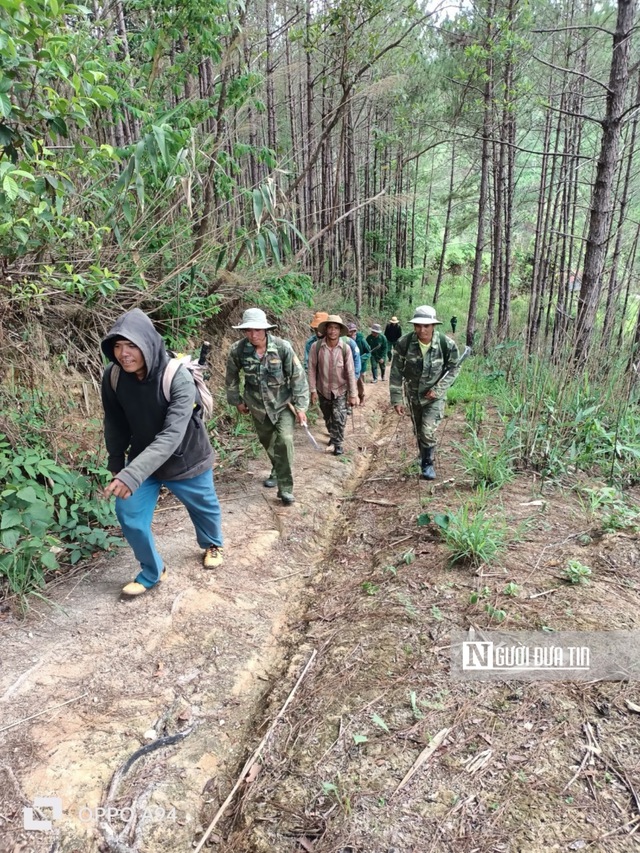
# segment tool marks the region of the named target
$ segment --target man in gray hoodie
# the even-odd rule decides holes
[[[206,569],[216,568],[223,563],[220,507],[213,482],[213,452],[206,429],[196,404],[196,386],[190,373],[184,366],[177,370],[170,387],[170,399],[166,399],[163,389],[163,376],[170,359],[162,339],[149,318],[139,309],[133,309],[119,317],[101,343],[102,351],[111,363],[104,371],[101,390],[104,413],[104,431],[108,457],[108,466],[114,477],[105,490],[106,495],[116,497],[116,513],[124,535],[140,565],[140,570],[134,581],[125,585],[121,594],[128,599],[141,595],[165,577],[166,571],[153,539],[151,524],[161,487],[165,486],[185,505],[194,525],[198,544],[204,549],[203,564]]]

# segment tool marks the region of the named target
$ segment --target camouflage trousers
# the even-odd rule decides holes
[[[441,399],[430,401],[422,401],[412,395],[409,399],[409,405],[415,434],[420,450],[437,445],[436,430],[438,425],[444,416],[445,400]]]
[[[294,432],[295,418],[292,412],[287,408],[281,412],[275,425],[267,416],[264,421],[260,421],[253,417],[254,426],[259,440],[267,453],[272,465],[272,471],[276,474],[279,491],[291,492],[293,488],[293,479],[292,470],[294,455]]]
[[[347,394],[329,399],[318,393],[318,400],[331,441],[331,445],[342,447],[344,440],[344,436],[347,419]]]

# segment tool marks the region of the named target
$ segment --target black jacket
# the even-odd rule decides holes
[[[119,317],[102,341],[101,348],[107,358],[114,363],[114,342],[118,338],[129,340],[141,349],[148,372],[142,381],[134,374],[120,370],[115,392],[111,386],[109,365],[103,374],[101,391],[104,410],[104,430],[109,469],[133,491],[151,475],[162,480],[182,480],[197,476],[213,466],[213,452],[204,423],[194,410],[196,392],[193,378],[186,369],[178,369],[171,385],[171,400],[166,401],[162,388],[162,379],[169,357],[162,339],[147,316],[139,309],[134,309]]]

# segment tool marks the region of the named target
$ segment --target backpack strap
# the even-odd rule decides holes
[[[118,382],[121,370],[120,365],[116,363],[111,363],[109,370],[109,383],[111,388],[114,393],[116,392]]]
[[[171,358],[164,370],[162,381],[162,388],[164,396],[167,402],[170,402],[171,398],[171,384],[181,364],[181,360],[178,358]]]

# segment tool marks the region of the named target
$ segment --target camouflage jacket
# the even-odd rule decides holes
[[[289,342],[267,333],[267,349],[261,360],[256,356],[254,347],[244,338],[238,341],[232,346],[227,359],[226,376],[227,401],[234,406],[244,403],[256,419],[262,422],[267,418],[274,424],[290,400],[298,410],[306,411],[309,405],[309,391],[306,377],[299,360]],[[240,373],[244,373],[244,387],[241,395],[240,386]]]
[[[434,389],[439,399],[443,398],[459,373],[458,359],[459,353],[457,343],[435,328],[433,335],[431,346],[423,359],[417,336],[414,332],[404,335],[397,343],[390,371],[390,399],[392,405],[403,405],[403,383],[410,398],[424,400],[425,392]],[[450,371],[444,380],[439,380],[446,371]]]

